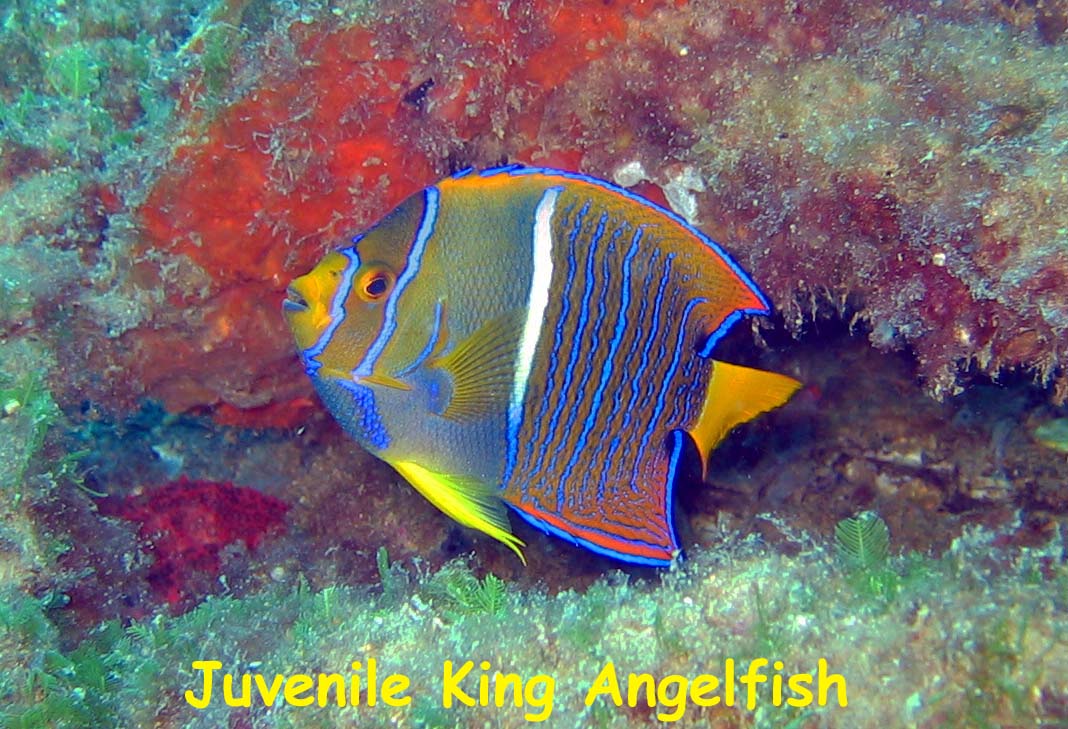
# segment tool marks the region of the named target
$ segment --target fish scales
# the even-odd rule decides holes
[[[677,341],[686,328],[670,329],[658,327],[662,304],[658,305],[652,328],[643,343],[640,316],[649,291],[659,303],[668,292],[666,316],[681,308],[679,289],[670,286],[673,274],[670,261],[663,258],[650,232],[607,210],[585,208],[574,216],[563,210],[555,230],[557,270],[552,289],[567,292],[547,311],[545,331],[553,334],[539,350],[532,380],[545,384],[526,404],[529,416],[518,438],[522,443],[541,443],[536,459],[530,458],[534,449],[505,483],[505,498],[528,507],[533,513],[558,513],[560,520],[593,533],[608,524],[636,541],[669,542],[667,523],[650,525],[645,513],[668,513],[664,503],[667,497],[658,483],[667,473],[667,457],[659,454],[673,425],[661,423],[654,464],[637,473],[642,456],[615,458],[608,451],[623,430],[624,420],[633,420],[634,408],[621,408],[624,396],[632,406],[644,376],[651,385],[660,380],[685,391],[698,392],[700,383],[684,379],[677,366],[674,372],[661,371],[673,360],[663,356],[651,361],[647,354],[654,345],[661,355],[677,350]],[[638,423],[648,448],[661,413],[653,410],[642,414]],[[600,506],[607,502],[622,506],[612,518]],[[646,356],[616,360],[620,352],[644,352]],[[568,363],[563,377],[555,368],[560,356]],[[578,262],[583,273],[577,278],[569,262]],[[604,401],[607,392],[618,394],[607,407]],[[569,418],[560,421],[566,403]],[[563,331],[573,332],[565,342]],[[553,417],[545,417],[551,405]]]
[[[682,553],[672,520],[673,490],[682,460],[697,451],[702,474],[710,452],[732,427],[785,402],[800,385],[791,378],[716,361],[710,356],[724,332],[745,314],[766,315],[771,307],[750,279],[715,243],[671,213],[619,187],[583,175],[539,168],[509,167],[452,176],[406,200],[374,227],[292,284],[284,307],[305,366],[328,408],[356,440],[391,465],[446,514],[501,541],[521,555],[522,542],[510,532],[505,505],[538,528],[597,552],[639,564],[668,565]]]

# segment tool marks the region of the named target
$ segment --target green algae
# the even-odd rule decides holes
[[[59,409],[39,372],[29,372],[16,379],[0,375],[0,412],[3,418],[3,434],[10,450],[0,462],[0,488],[15,489],[21,485],[32,462],[44,443],[46,433],[60,415]],[[15,498],[19,498],[17,491]]]
[[[196,711],[180,698],[186,689],[200,690],[201,678],[192,661],[217,659],[229,673],[289,674],[319,670],[352,675],[351,662],[375,659],[380,675],[399,672],[411,680],[409,707],[258,706],[256,726],[391,726],[398,723],[439,726],[526,726],[523,706],[441,707],[444,662],[488,661],[490,671],[530,678],[542,673],[556,680],[551,726],[631,726],[634,714],[600,697],[587,707],[582,698],[608,660],[624,675],[628,672],[690,675],[719,671],[725,658],[735,658],[741,672],[756,658],[779,659],[792,670],[813,670],[820,657],[847,679],[849,707],[774,707],[765,691],[755,711],[733,709],[738,726],[804,726],[806,721],[863,727],[954,718],[958,725],[1028,724],[1042,718],[1041,707],[1029,698],[1034,690],[1063,691],[1065,678],[1056,668],[1068,657],[1068,570],[1046,558],[1064,548],[1059,540],[995,571],[976,555],[987,554],[995,534],[977,531],[957,541],[942,559],[888,557],[886,565],[915,578],[905,579],[882,611],[864,613],[829,550],[817,549],[795,558],[783,558],[750,539],[727,554],[698,553],[685,567],[639,582],[620,574],[606,575],[583,593],[509,589],[496,610],[466,609],[444,595],[495,583],[476,579],[463,559],[434,572],[408,571],[413,581],[388,595],[372,587],[274,588],[243,598],[211,598],[182,617],[157,616],[123,630],[112,621],[73,651],[57,651],[55,632],[40,603],[23,597],[8,601],[0,620],[0,639],[43,658],[31,692],[7,684],[7,725],[41,719],[32,697],[44,696],[49,716],[61,716],[67,726],[149,725],[162,713],[182,727],[224,726],[237,711],[218,702]],[[678,726],[700,726],[718,715],[690,705]],[[1036,563],[1047,571],[1035,582]]]
[[[1037,426],[1033,431],[1034,437],[1038,442],[1047,447],[1064,453],[1068,453],[1068,418],[1057,418],[1045,422]]]
[[[46,80],[56,92],[73,99],[84,99],[99,89],[101,81],[101,71],[102,63],[99,55],[91,45],[78,43],[59,50],[51,60],[45,74]]]
[[[387,549],[383,546],[376,551],[376,564],[384,598],[388,602],[398,602],[410,583],[407,571],[398,563],[390,563]]]
[[[115,717],[110,701],[108,661],[114,659],[109,645],[87,640],[73,649],[64,650],[53,619],[71,600],[62,588],[68,582],[63,578],[48,583],[48,590],[41,587],[39,574],[56,574],[56,562],[70,547],[41,530],[34,513],[34,507],[83,474],[78,463],[85,452],[63,452],[55,443],[63,415],[49,388],[46,377],[54,363],[38,345],[24,338],[0,343],[5,372],[0,375],[0,525],[0,699],[6,708],[0,710],[0,725],[15,727],[70,726],[99,726],[111,724]]]
[[[901,588],[902,579],[908,576],[910,570],[915,567],[903,559],[891,564],[889,560],[890,535],[886,523],[874,512],[867,511],[838,522],[835,528],[835,547],[836,555],[846,571],[848,581],[862,601],[870,601],[874,605],[885,605],[896,596]]]
[[[836,547],[839,558],[852,568],[867,570],[878,568],[885,564],[889,550],[889,531],[884,521],[875,512],[862,512],[856,516],[839,521],[835,528]]]
[[[507,601],[507,590],[504,581],[490,573],[480,579],[472,573],[469,566],[463,562],[450,562],[426,582],[423,593],[432,601],[439,604],[445,615],[452,617],[483,614],[498,615],[504,611]]]

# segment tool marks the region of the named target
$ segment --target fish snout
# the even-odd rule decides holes
[[[283,302],[283,311],[287,312],[296,313],[307,311],[309,307],[308,301],[298,288],[295,282],[286,289],[286,298]]]
[[[296,339],[299,348],[305,349],[313,345],[330,323],[330,313],[327,305],[323,300],[321,288],[311,275],[306,275],[294,280],[286,290],[286,296],[282,304],[282,310]]]

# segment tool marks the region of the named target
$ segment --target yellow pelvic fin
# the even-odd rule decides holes
[[[403,461],[390,464],[428,500],[447,515],[461,524],[481,531],[503,543],[515,552],[525,566],[525,560],[520,548],[526,545],[511,533],[505,505],[492,487],[474,480],[454,477],[432,472],[412,461]]]
[[[785,375],[754,369],[715,360],[712,376],[701,412],[696,424],[689,430],[700,452],[703,476],[711,452],[716,446],[735,426],[748,421],[763,413],[785,404],[801,386],[800,382]]]
[[[384,387],[406,391],[412,389],[409,385],[394,377],[385,373],[373,373],[365,377],[361,378],[361,381],[366,384],[378,385]]]
[[[429,366],[440,369],[450,375],[452,387],[451,396],[442,414],[446,418],[457,420],[468,420],[503,410],[507,403],[513,384],[523,310],[515,310],[486,322],[446,355],[432,362]]]
[[[320,377],[352,381],[352,376],[351,372],[331,367],[324,367],[319,370],[318,374]]]
[[[398,379],[385,373],[373,373],[365,377],[359,378],[359,382],[366,384],[377,385],[388,388],[404,390],[411,390],[410,386]],[[331,367],[322,367],[318,373],[320,377],[342,380],[351,382],[356,379],[351,372]]]

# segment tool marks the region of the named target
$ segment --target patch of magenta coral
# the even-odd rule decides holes
[[[101,514],[135,522],[141,546],[155,559],[145,575],[156,600],[180,607],[190,607],[210,591],[210,583],[220,572],[222,550],[239,542],[254,551],[267,534],[284,532],[284,518],[289,507],[285,502],[251,488],[236,486],[227,482],[195,481],[183,477],[174,482],[125,497],[98,502]]]
[[[334,19],[275,26],[232,64],[239,101],[219,109],[203,102],[206,84],[196,73],[180,88],[174,147],[154,172],[148,195],[105,191],[103,213],[129,204],[141,238],[121,274],[121,294],[139,302],[144,320],[117,333],[76,325],[63,350],[89,366],[69,374],[66,391],[122,410],[143,396],[161,399],[171,411],[210,412],[220,423],[291,427],[317,408],[278,311],[287,281],[414,191],[457,168],[513,161],[566,168],[614,179],[675,207],[727,247],[770,295],[793,333],[826,311],[856,320],[879,349],[912,349],[929,392],[941,396],[960,390],[964,369],[995,375],[1008,367],[1029,370],[1062,402],[1068,394],[1064,363],[1068,348],[1068,200],[1063,23],[1028,4],[997,0],[932,4],[899,0],[874,4],[825,0],[791,3],[584,0],[562,4],[462,0],[450,3],[386,2],[374,17],[351,24]]]

